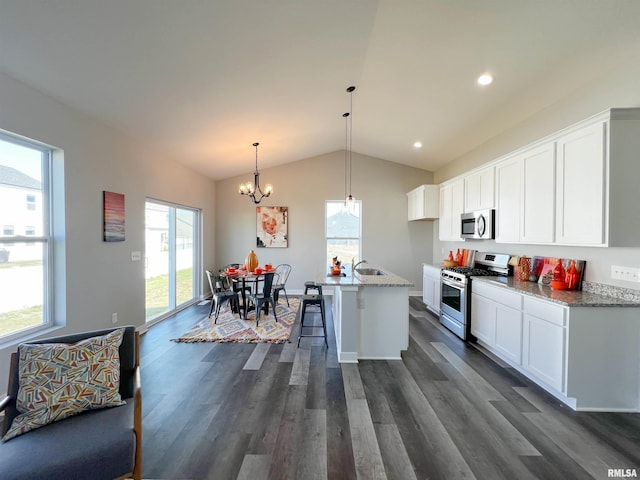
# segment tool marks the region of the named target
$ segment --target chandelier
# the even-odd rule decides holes
[[[271,184],[266,184],[264,193],[261,189],[260,184],[260,174],[258,168],[258,149],[259,143],[255,142],[253,145],[256,151],[256,159],[254,175],[254,183],[248,182],[245,184],[240,184],[239,189],[239,193],[242,195],[247,195],[250,197],[254,204],[259,204],[264,197],[269,197],[273,191],[273,188]]]

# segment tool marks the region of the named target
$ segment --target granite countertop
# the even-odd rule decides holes
[[[375,268],[384,272],[384,275],[362,275],[357,273],[351,274],[351,265],[345,266],[344,272],[344,276],[334,276],[327,273],[325,275],[319,274],[315,280],[318,284],[329,286],[367,286],[390,287],[413,287],[414,284],[403,278],[391,272],[385,268],[367,263],[360,266],[363,268]]]
[[[572,307],[640,307],[640,302],[602,295],[584,291],[554,290],[550,287],[533,282],[517,281],[512,277],[472,277],[474,282],[484,282],[489,284],[503,287],[507,289],[561,305]]]

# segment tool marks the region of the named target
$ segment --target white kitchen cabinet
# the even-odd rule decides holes
[[[585,246],[640,247],[640,215],[629,215],[629,209],[640,204],[640,190],[637,186],[637,180],[640,176],[640,163],[637,159],[637,153],[640,149],[640,108],[611,109],[567,128],[495,161],[496,242],[509,243],[544,244]],[[476,187],[467,181],[469,189],[473,192]]]
[[[440,284],[440,268],[430,265],[425,264],[423,267],[423,301],[429,310],[439,315],[440,309],[440,299],[441,295]]]
[[[606,243],[605,227],[606,215],[606,154],[605,149],[607,122],[602,120],[564,136],[558,140],[557,192],[558,196],[557,213],[557,242],[576,245],[600,245]]]
[[[640,108],[627,109],[610,109],[563,131],[557,139],[557,167],[556,244],[562,245],[636,247],[640,245],[640,216],[630,213],[640,202],[640,189],[637,184],[640,177],[640,163],[637,158],[640,147]]]
[[[555,142],[549,142],[526,151],[520,155],[522,160],[522,183],[520,235],[520,242],[530,244],[548,244],[554,242],[555,212],[555,193],[556,189],[555,174],[556,155]]]
[[[522,159],[518,156],[514,156],[503,161],[496,166],[496,206],[495,229],[495,242],[512,243],[518,243],[520,239],[521,205],[522,179]]]
[[[464,212],[470,212],[483,209],[493,209],[495,206],[494,198],[495,178],[495,168],[493,165],[488,167],[483,168],[464,177]]]
[[[635,307],[565,306],[505,287],[474,279],[472,285],[471,318],[471,331],[479,343],[575,410],[614,411],[640,412],[640,364],[637,360],[640,331],[638,324],[640,308]]]
[[[407,193],[408,203],[408,221],[421,220],[434,220],[439,218],[439,185],[422,185]]]
[[[471,332],[481,343],[490,348],[499,356],[515,364],[520,364],[522,349],[522,326],[521,311],[522,295],[510,292],[500,287],[493,287],[484,283],[475,284],[472,292],[471,321]]]
[[[566,308],[529,298],[525,298],[523,316],[523,350],[522,367],[529,373],[558,392],[566,393],[565,378],[567,334],[565,324]]]
[[[461,222],[460,217],[463,212],[464,206],[464,182],[462,178],[459,178],[454,181],[445,183],[440,186],[440,205],[439,228],[439,239],[442,241],[461,241]]]
[[[549,142],[512,156],[496,166],[497,186],[496,241],[504,243],[518,243],[539,244],[552,243],[554,239],[555,179],[555,142]]]
[[[487,346],[492,347],[495,345],[495,302],[476,293],[472,293],[471,304],[471,320],[470,331],[477,339]]]
[[[496,330],[495,347],[502,358],[505,358],[516,364],[520,364],[522,351],[522,319],[521,310],[499,304],[496,307]]]

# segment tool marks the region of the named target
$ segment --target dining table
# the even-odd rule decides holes
[[[244,311],[244,319],[246,320],[248,312],[247,297],[246,291],[247,284],[251,284],[250,289],[254,294],[258,294],[258,286],[260,281],[263,281],[266,273],[275,273],[275,268],[267,269],[259,269],[253,271],[249,271],[242,268],[231,270],[227,269],[221,272],[221,275],[227,278],[233,282],[241,284],[239,288],[242,299],[242,303],[240,307],[241,311]],[[265,314],[268,314],[268,303],[266,306]],[[242,319],[242,315],[239,311],[239,314]]]

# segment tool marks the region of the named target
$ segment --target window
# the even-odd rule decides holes
[[[200,210],[153,200],[145,203],[145,251],[146,259],[145,284],[146,296],[145,300],[146,320],[148,322],[164,318],[182,307],[193,304],[200,289],[200,269],[199,228]]]
[[[326,201],[325,210],[326,264],[330,265],[333,258],[336,257],[344,264],[350,264],[352,258],[360,259],[361,255],[361,202],[356,200],[351,208],[346,208],[344,199],[337,201]]]
[[[50,316],[52,309],[49,276],[52,254],[49,205],[49,174],[51,150],[37,143],[0,132],[0,224],[2,228],[0,235],[0,342],[11,340],[45,327],[51,323]]]
[[[30,211],[36,210],[36,196],[29,193],[26,197],[27,201],[26,206],[27,210],[32,210]]]

